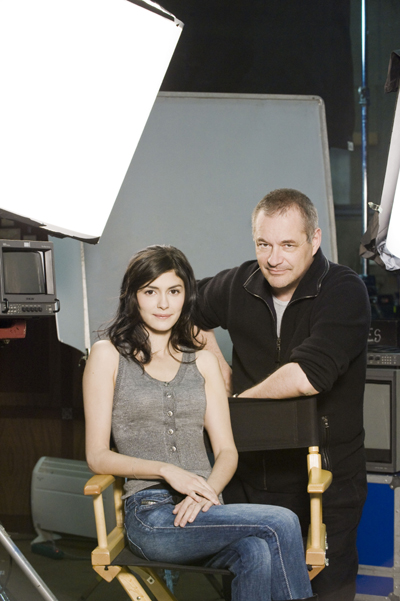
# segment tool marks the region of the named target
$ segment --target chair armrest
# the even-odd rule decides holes
[[[108,487],[115,482],[115,478],[111,475],[94,475],[86,484],[84,488],[84,494],[88,496],[91,495],[98,495],[102,493]]]
[[[310,579],[314,578],[325,566],[326,556],[326,530],[325,526],[322,522],[322,494],[327,490],[330,485],[332,480],[332,476],[331,472],[321,469],[320,456],[314,453],[311,457],[315,460],[316,456],[318,464],[309,469],[309,474],[308,493],[311,493],[310,504],[310,519],[311,517],[306,549],[306,561],[311,569],[309,573]]]
[[[121,492],[122,484],[119,478],[117,479],[110,475],[93,475],[86,484],[84,488],[84,494],[93,497],[95,519],[98,542],[98,546],[92,553],[92,565],[109,565],[112,561],[124,547],[125,543],[124,539],[123,518],[123,504],[121,500]],[[117,525],[108,535],[107,532],[102,494],[110,485],[114,485],[114,503],[116,506],[116,517]]]
[[[329,471],[315,467],[310,469],[309,476],[308,488],[307,489],[308,493],[322,493],[326,491],[329,487],[332,481],[332,473]]]
[[[110,565],[115,558],[125,547],[125,542],[124,529],[116,526],[108,535],[105,540],[100,543],[100,537],[99,540],[99,544],[92,552],[91,557],[93,566],[101,566]]]

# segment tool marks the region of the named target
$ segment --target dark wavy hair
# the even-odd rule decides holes
[[[152,245],[136,253],[131,259],[124,276],[121,287],[117,312],[112,322],[104,331],[112,343],[121,355],[134,361],[143,367],[151,361],[151,348],[148,333],[140,314],[137,298],[137,291],[148,285],[164,273],[173,270],[177,276],[183,280],[185,291],[185,298],[181,314],[171,331],[170,344],[173,350],[180,351],[184,348],[190,352],[194,352],[203,348],[204,344],[197,340],[198,328],[194,325],[197,311],[197,284],[192,268],[185,255],[174,246]]]

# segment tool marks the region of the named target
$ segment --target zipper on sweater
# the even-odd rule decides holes
[[[275,362],[277,365],[278,368],[280,365],[281,346],[281,339],[282,338],[278,337],[276,343],[276,355]]]
[[[331,464],[329,454],[330,430],[329,421],[327,416],[321,416],[322,426],[322,444],[320,449],[322,461],[322,468],[331,471]]]
[[[264,485],[264,489],[262,490],[268,490],[267,485],[267,474],[266,463],[265,454],[263,457],[263,473]]]
[[[277,336],[276,346],[275,359],[276,369],[280,368],[281,348],[281,338]],[[252,292],[249,292],[251,295],[262,300],[268,309],[271,315],[271,317],[275,325],[275,333],[277,329],[275,317],[270,307],[264,298]]]

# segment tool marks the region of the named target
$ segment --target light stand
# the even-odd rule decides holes
[[[58,601],[57,599],[31,565],[8,534],[0,522],[0,542],[9,554],[15,561],[31,582],[35,587],[38,593],[47,601]],[[7,601],[7,597],[5,597],[3,601]],[[0,590],[0,599],[2,594]]]
[[[359,94],[359,103],[361,106],[361,146],[362,168],[362,233],[366,232],[368,224],[368,169],[367,165],[368,145],[368,107],[370,99],[369,90],[367,86],[367,57],[366,50],[367,46],[366,41],[367,30],[366,17],[366,0],[361,0],[361,57],[362,77],[361,86],[358,90]],[[361,259],[362,267],[362,275],[368,276],[368,259],[364,258]]]

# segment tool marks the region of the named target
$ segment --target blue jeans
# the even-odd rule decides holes
[[[305,564],[302,537],[297,516],[288,509],[266,505],[240,504],[213,506],[205,513],[200,512],[194,522],[183,527],[175,527],[173,523],[175,517],[172,512],[175,504],[183,497],[177,498],[167,490],[146,489],[127,498],[125,512],[125,524],[130,547],[133,553],[148,560],[185,564],[198,564],[210,567],[229,569],[234,576],[232,583],[232,601],[275,601],[307,598],[312,596],[308,572]]]

